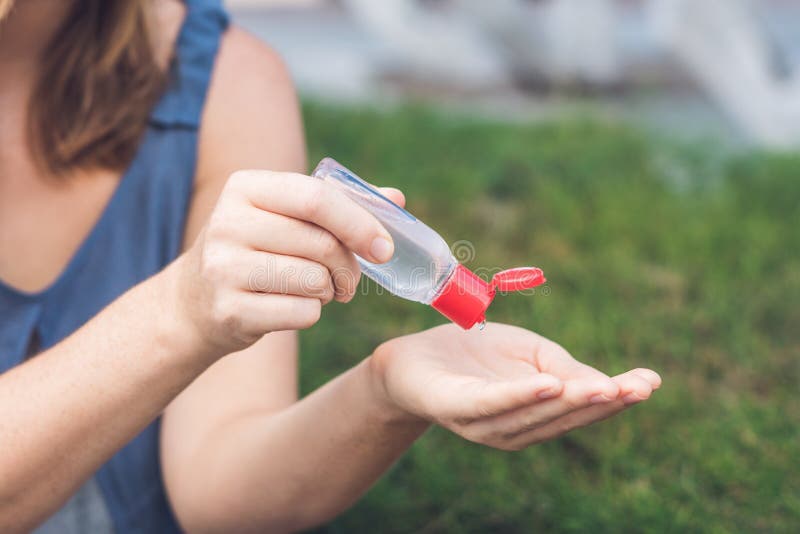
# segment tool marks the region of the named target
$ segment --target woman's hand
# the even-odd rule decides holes
[[[369,361],[380,397],[386,401],[388,410],[401,410],[400,417],[411,415],[441,425],[469,440],[505,450],[518,450],[533,444],[557,437],[573,429],[605,419],[650,396],[662,384],[659,375],[650,369],[635,369],[612,378],[576,360],[559,345],[525,329],[499,324],[487,324],[484,331],[472,330],[465,333],[452,324],[392,340],[378,347]]]
[[[175,313],[216,357],[245,348],[270,331],[308,328],[320,318],[321,306],[332,300],[350,301],[360,278],[360,270],[353,252],[375,263],[387,262],[393,254],[393,243],[388,233],[373,216],[339,191],[321,180],[297,174],[253,170],[236,172],[230,177],[206,226],[190,250],[177,261],[171,273],[171,282],[177,288]],[[383,192],[399,203],[403,203],[402,192],[386,188]]]

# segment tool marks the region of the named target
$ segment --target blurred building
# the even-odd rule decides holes
[[[758,144],[779,147],[800,145],[800,2],[791,0],[484,0],[231,0],[229,4],[237,20],[277,48],[285,57],[302,91],[320,98],[377,101],[407,97],[428,98],[444,104],[467,103],[469,107],[513,115],[539,116],[571,107],[564,102],[594,102],[602,109],[618,109],[658,120],[685,121],[688,129],[735,130],[735,135]]]

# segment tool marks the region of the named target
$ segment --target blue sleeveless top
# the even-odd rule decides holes
[[[56,281],[42,292],[34,293],[22,292],[0,282],[0,373],[24,361],[31,353],[51,347],[73,332],[128,289],[160,271],[180,253],[195,171],[199,123],[219,42],[229,21],[220,0],[186,0],[187,12],[177,40],[171,83],[154,109],[135,158],[123,176],[99,220]],[[118,534],[181,532],[167,501],[161,474],[159,452],[159,423],[158,419],[112,457],[94,476]]]

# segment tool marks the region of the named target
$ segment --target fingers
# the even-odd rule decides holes
[[[321,314],[321,304],[320,299],[300,297],[291,295],[255,294],[248,295],[253,302],[253,308],[261,310],[260,320],[262,324],[257,324],[257,332],[269,331],[268,327],[274,330],[299,330],[309,328],[319,321]]]
[[[277,254],[253,252],[242,255],[244,266],[241,271],[242,276],[246,273],[247,279],[240,282],[247,290],[255,292],[291,295],[319,299],[323,305],[333,300],[335,292],[331,275],[325,266],[307,259]]]
[[[619,390],[618,386],[609,376],[594,368],[576,360],[557,344],[550,342],[552,346],[544,349],[537,357],[541,370],[552,374],[565,382],[565,390],[561,400],[565,403],[565,408],[573,407],[573,409],[581,407],[583,403],[598,403],[607,402],[616,398]]]
[[[331,274],[325,266],[307,259],[251,250],[237,250],[235,246],[228,244],[222,244],[205,251],[206,255],[201,263],[204,277],[218,286],[224,288],[219,294],[247,292],[284,294],[319,299],[324,305],[334,298],[334,289]]]
[[[560,416],[552,418],[541,417],[538,424],[532,421],[537,418],[528,419],[524,412],[532,408],[517,410],[516,417],[501,418],[497,417],[484,421],[483,428],[476,428],[472,430],[483,435],[491,436],[500,441],[502,448],[518,450],[534,444],[554,439],[572,430],[598,422],[613,416],[633,405],[649,398],[653,390],[660,386],[660,377],[653,371],[646,369],[635,369],[612,378],[619,388],[618,397],[612,401],[603,403],[590,403],[570,411],[566,411]],[[550,403],[554,404],[557,399],[553,399]]]
[[[597,405],[578,410],[531,431],[516,436],[510,443],[511,448],[518,449],[537,443],[554,439],[568,432],[609,418],[621,412],[635,404],[649,398],[652,392],[660,386],[661,381],[658,374],[648,369],[634,369],[613,378],[620,388],[618,399],[607,404]]]
[[[619,396],[616,398],[626,404],[633,404],[648,399],[655,389],[661,385],[661,378],[655,372],[648,369],[633,369],[625,373],[614,377],[614,381],[619,385]]]
[[[546,338],[540,338],[535,355],[536,365],[543,372],[548,372],[565,380],[577,378],[588,378],[590,377],[603,378],[610,382],[609,377],[598,370],[575,359],[569,352],[558,344]]]
[[[636,368],[629,372],[634,373],[648,382],[651,386],[653,390],[659,389],[662,383],[662,379],[658,373],[650,369],[644,368]]]
[[[494,416],[547,398],[551,398],[560,394],[563,386],[562,382],[551,375],[538,373],[527,377],[509,381],[499,381],[471,380],[458,384],[454,387],[440,388],[445,394],[432,393],[431,400],[437,407],[435,412],[442,413],[457,424],[468,424],[482,418]]]
[[[463,425],[512,410],[521,406],[526,406],[539,399],[550,398],[561,393],[562,383],[556,377],[541,373],[536,373],[516,380],[503,380],[491,381],[482,379],[462,377],[447,380],[447,383],[439,383],[431,389],[424,402],[429,406],[425,409],[426,413],[438,414],[437,418],[445,427],[449,423]]]
[[[390,259],[395,249],[391,237],[374,216],[332,186],[321,180],[298,174],[263,171],[238,171],[232,175],[229,181],[230,186],[243,192],[249,201],[255,206],[263,210],[277,213],[293,218],[311,222],[329,231],[349,249],[371,262],[382,263]]]
[[[308,328],[320,319],[322,302],[316,298],[309,298],[290,295],[266,294],[242,292],[235,295],[229,295],[214,302],[213,309],[209,310],[214,323],[224,326],[225,335],[237,336],[237,343],[247,346],[258,340],[267,332],[282,330],[296,330]]]
[[[331,233],[312,223],[291,218],[278,214],[253,209],[244,222],[238,225],[235,231],[240,232],[243,240],[250,246],[258,250],[275,254],[309,259],[326,267],[333,282],[335,298],[340,301],[349,301],[355,293],[360,277],[360,269],[354,255],[337,239]]]
[[[588,377],[565,381],[561,395],[546,401],[534,403],[475,423],[475,431],[481,434],[495,436],[500,439],[508,441],[539,427],[575,411],[597,404],[605,404],[616,400],[620,387],[609,378]]]
[[[518,450],[539,443],[557,438],[571,431],[581,427],[587,426],[611,417],[632,406],[619,400],[607,404],[592,406],[569,414],[540,427],[537,427],[526,432],[518,433],[510,437],[508,444],[509,449]]]

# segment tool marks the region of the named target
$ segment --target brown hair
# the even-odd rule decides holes
[[[156,59],[150,31],[150,0],[75,0],[73,6],[45,52],[40,77],[31,96],[28,119],[28,134],[35,161],[57,176],[73,168],[95,168],[122,169],[132,160],[147,123],[150,111],[165,84],[166,74]]]

